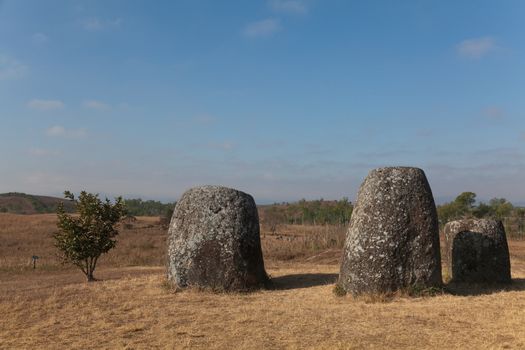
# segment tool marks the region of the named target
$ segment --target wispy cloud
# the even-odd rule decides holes
[[[67,183],[65,178],[61,174],[51,173],[40,171],[36,171],[29,174],[24,174],[21,180],[25,186],[30,185],[45,186],[47,189],[52,183],[54,188],[69,188],[63,184]]]
[[[250,23],[245,27],[242,33],[245,37],[252,38],[256,38],[269,37],[273,35],[281,30],[281,26],[279,20],[271,18],[266,19]]]
[[[216,143],[212,143],[208,144],[208,147],[211,149],[229,152],[229,151],[233,151],[236,147],[236,144],[232,142],[228,141],[223,141],[225,142]]]
[[[27,66],[15,59],[7,55],[0,53],[0,80],[18,79],[18,78],[24,77],[28,70]]]
[[[43,111],[56,110],[63,109],[65,106],[63,102],[59,100],[51,100],[37,99],[33,99],[27,103],[27,106],[32,109]]]
[[[456,46],[458,54],[463,57],[474,59],[478,59],[497,49],[497,45],[495,39],[489,36],[484,37],[474,38],[465,40],[461,42]]]
[[[86,108],[102,111],[111,109],[110,105],[107,104],[103,102],[96,100],[87,100],[83,102],[83,106]]]
[[[29,154],[30,154],[37,157],[45,157],[56,156],[60,153],[57,151],[41,148],[32,148],[29,150]]]
[[[492,106],[485,108],[483,111],[484,116],[489,119],[492,120],[500,120],[504,119],[505,115],[505,111],[501,108],[496,106]]]
[[[86,136],[87,136],[87,131],[84,129],[67,129],[63,126],[57,125],[51,127],[46,130],[46,135],[53,137],[71,138],[75,139],[82,138]]]
[[[417,137],[426,138],[434,136],[436,132],[436,130],[429,128],[421,128],[417,130],[415,134]]]
[[[217,120],[218,119],[214,116],[206,114],[201,114],[203,115],[198,115],[193,117],[192,119],[193,121],[194,122],[201,125],[209,125],[214,124]]]
[[[38,45],[42,45],[46,44],[49,40],[49,37],[43,33],[39,32],[32,35],[32,41],[33,43]]]
[[[120,27],[123,22],[123,18],[106,19],[102,19],[94,17],[93,18],[83,19],[82,24],[83,28],[88,31],[100,31],[111,28],[116,28]]]
[[[270,0],[269,5],[273,11],[281,13],[292,14],[305,14],[308,12],[308,8],[307,4],[305,0]]]

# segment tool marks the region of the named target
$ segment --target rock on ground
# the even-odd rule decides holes
[[[496,220],[478,219],[465,219],[450,222],[446,224],[444,229],[446,246],[446,253],[448,265],[447,270],[452,282],[489,283],[507,283],[511,282],[511,273],[509,251],[504,227],[501,221]]]
[[[399,290],[416,290],[432,287],[438,287],[442,285],[439,233],[437,214],[432,193],[424,172],[420,169],[407,167],[388,167],[372,170],[361,185],[347,234],[338,283],[338,287],[354,295],[368,293],[387,293]]]
[[[168,280],[179,287],[189,287],[207,288],[219,291],[243,291],[267,286],[269,282],[264,266],[260,240],[258,212],[253,198],[248,194],[229,188],[217,186],[203,186],[190,189],[184,193],[175,208],[168,232]]]

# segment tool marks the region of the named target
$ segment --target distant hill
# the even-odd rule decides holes
[[[70,201],[61,198],[46,196],[41,196],[15,192],[8,193],[0,194],[0,213],[29,214],[52,213],[56,212],[56,209],[59,203],[64,203],[65,210],[69,212],[74,212],[74,204]]]

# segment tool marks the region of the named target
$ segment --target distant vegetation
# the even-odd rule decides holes
[[[321,199],[310,201],[303,200],[292,203],[276,203],[259,207],[261,222],[271,229],[278,225],[287,224],[322,225],[326,224],[335,225],[348,225],[353,209],[353,204],[346,198],[334,201],[329,201]],[[505,226],[508,235],[514,238],[525,238],[525,208],[515,206],[504,198],[493,198],[486,203],[482,202],[476,203],[476,194],[472,192],[462,192],[454,201],[437,206],[439,221],[441,226],[450,221],[465,218],[489,218],[502,220]]]
[[[293,203],[276,203],[272,205],[260,206],[259,209],[261,217],[261,221],[269,225],[282,224],[305,224],[309,225],[328,224],[336,225],[346,224],[349,222],[353,209],[352,203],[345,197],[340,200],[331,201],[327,201],[323,199],[308,201],[304,199]]]
[[[344,196],[341,200],[308,200],[303,199],[297,202],[284,202],[258,206],[261,223],[270,228],[277,225],[290,224],[313,225],[348,225],[353,209],[353,204]],[[502,220],[506,228],[507,234],[515,238],[525,238],[525,208],[514,206],[504,198],[494,198],[486,202],[480,202],[476,204],[476,194],[472,192],[462,192],[455,200],[437,207],[439,220],[441,226],[450,221],[463,218],[492,218]],[[20,214],[54,213],[61,202],[67,213],[75,210],[73,202],[59,198],[31,195],[23,193],[12,192],[0,194],[0,213],[5,212]],[[127,215],[134,216],[158,216],[168,221],[172,215],[176,202],[164,203],[152,200],[137,199],[124,199]]]
[[[490,218],[502,220],[505,218],[513,216],[518,216],[523,218],[525,213],[525,208],[514,207],[510,202],[503,198],[493,198],[487,203],[481,202],[476,206],[476,194],[472,192],[464,192],[458,195],[454,201],[438,206],[438,214],[441,224],[445,224],[446,222],[462,218],[474,217],[479,218]]]
[[[55,213],[60,203],[62,203],[66,212],[70,212],[74,211],[74,204],[67,200],[59,198],[46,196],[39,196],[16,192],[10,192],[8,193],[0,194],[0,213],[30,214]]]
[[[159,201],[149,200],[144,201],[139,198],[137,199],[128,199],[124,200],[124,202],[128,215],[135,216],[158,216],[162,217],[171,218],[176,202],[164,203]]]
[[[488,203],[480,202],[476,205],[476,194],[472,192],[464,192],[457,196],[454,201],[438,206],[438,215],[441,226],[450,221],[465,218],[488,218],[502,220],[505,226],[507,234],[515,238],[524,238],[525,228],[525,208],[514,206],[504,198],[493,198]]]
[[[66,199],[54,197],[33,195],[16,192],[10,192],[8,193],[0,194],[0,213],[27,214],[34,214],[55,213],[60,204],[64,204],[64,210],[70,213],[75,211],[75,203]],[[135,216],[157,216],[170,218],[176,203],[163,203],[159,201],[147,200],[145,201],[139,198],[137,199],[126,199],[124,201],[128,215]]]
[[[64,204],[64,210],[70,213],[75,211],[75,203],[66,199],[54,197],[33,195],[16,192],[10,192],[8,193],[0,194],[0,213],[27,214],[34,214],[55,213],[60,204]],[[139,198],[137,199],[129,199],[123,200],[126,206],[127,214],[133,216],[150,216],[171,217],[176,202],[170,203],[163,203],[159,201],[147,200],[145,201]]]

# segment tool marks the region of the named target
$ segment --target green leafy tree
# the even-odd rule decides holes
[[[164,217],[168,219],[168,220],[172,220],[171,219],[173,215],[174,210],[176,203],[168,203],[164,209],[164,214],[163,212]]]
[[[339,225],[343,224],[347,224],[350,219],[353,209],[352,203],[345,196],[341,200],[335,201],[327,201],[323,199],[307,201],[304,199],[294,203],[275,203],[260,209],[264,211],[264,221],[268,224],[271,222],[278,224],[323,224],[335,224]]]
[[[472,192],[464,192],[458,195],[454,201],[442,205],[437,208],[438,214],[439,219],[441,224],[443,225],[449,221],[459,219],[464,217],[468,217],[476,213],[473,213],[474,209],[474,204],[476,200],[476,194]]]
[[[466,212],[470,211],[473,207],[475,203],[476,199],[476,194],[472,192],[464,192],[457,196],[454,202],[458,205],[458,207],[461,211]]]
[[[145,201],[139,198],[137,199],[128,199],[124,200],[125,205],[127,211],[129,215],[138,216],[164,216],[169,210],[173,211],[175,203],[163,203],[159,201],[147,200]]]
[[[484,204],[486,203],[480,202],[478,206],[473,209],[473,215],[478,218],[482,218],[489,217],[493,216],[493,209],[490,205]]]
[[[494,198],[490,200],[489,205],[491,206],[493,215],[494,218],[501,220],[506,217],[510,216],[514,208],[513,205],[504,198]]]
[[[443,225],[452,220],[456,219],[458,216],[458,211],[456,203],[452,202],[448,203],[446,203],[441,205],[437,207],[437,211],[440,224]]]
[[[59,251],[59,255],[65,263],[70,263],[80,268],[86,276],[88,283],[95,280],[93,274],[100,256],[115,247],[118,233],[116,226],[125,213],[124,203],[121,197],[116,198],[113,204],[108,198],[103,202],[98,198],[98,194],[93,194],[82,191],[77,200],[70,191],[64,192],[65,198],[69,199],[75,203],[77,215],[70,215],[65,212],[63,204],[60,204],[57,210],[58,219],[57,223],[58,231],[54,234],[55,244]]]

